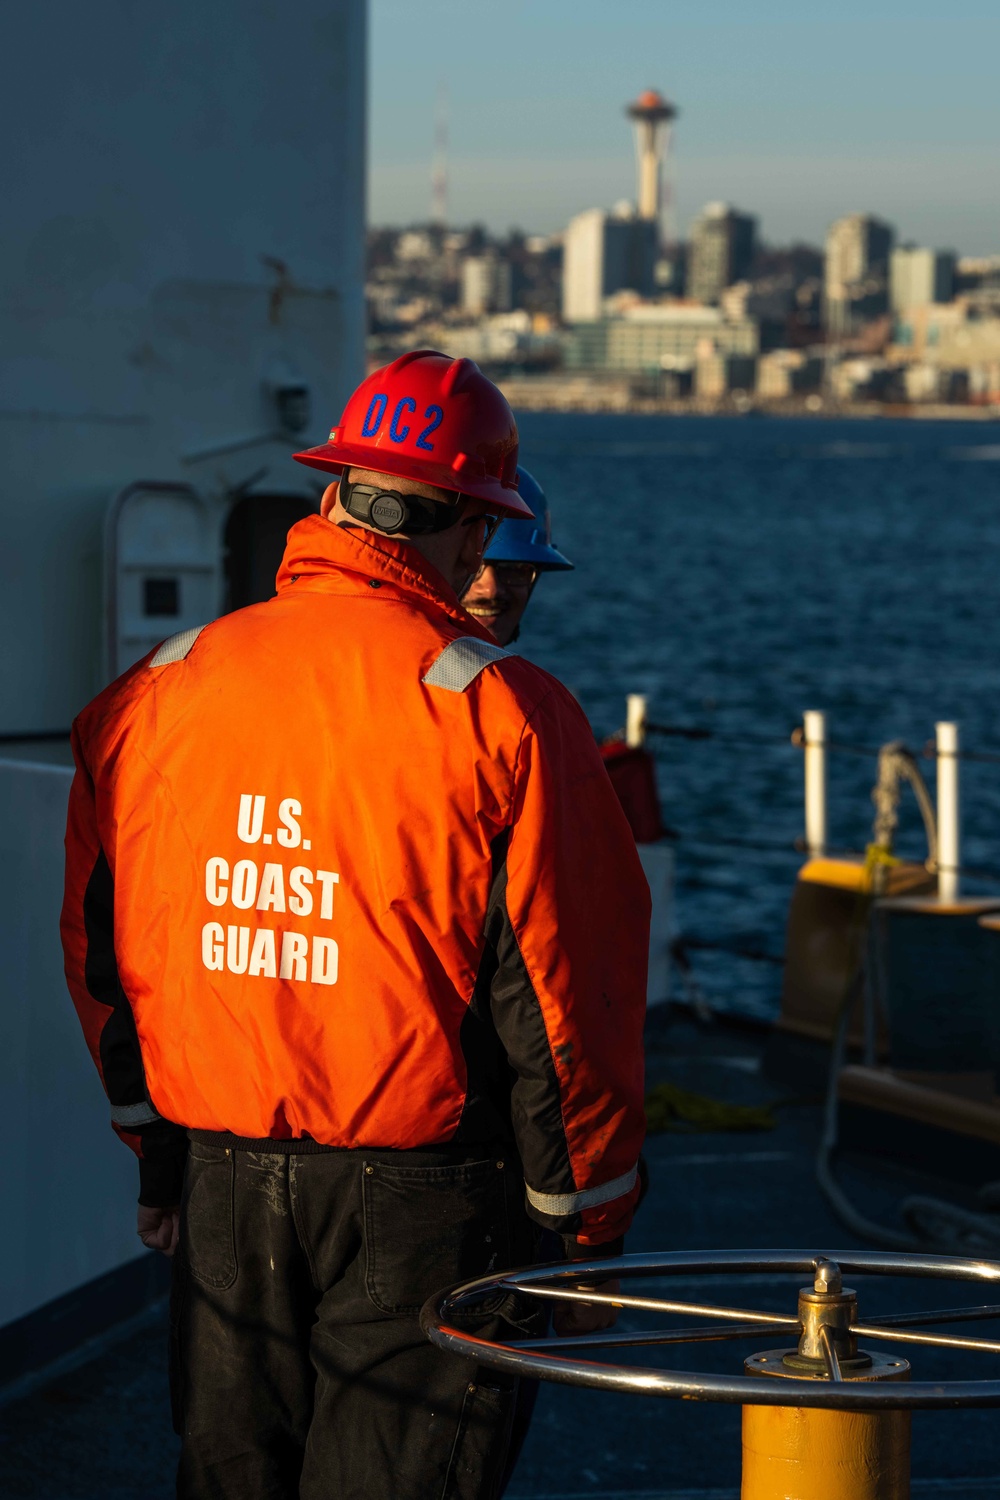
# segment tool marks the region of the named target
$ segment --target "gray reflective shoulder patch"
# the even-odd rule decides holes
[[[634,1188],[637,1178],[637,1168],[634,1167],[621,1176],[601,1186],[566,1194],[545,1194],[536,1191],[525,1183],[526,1195],[530,1204],[540,1212],[553,1216],[561,1216],[579,1212],[585,1209],[600,1206],[626,1194]]]
[[[171,637],[162,644],[148,664],[152,668],[180,661],[188,655],[200,634],[206,627],[202,625],[179,633]]]
[[[422,680],[427,685],[458,693],[464,692],[484,668],[493,662],[507,657],[509,653],[499,646],[483,641],[476,637],[460,637],[444,648]]]
[[[161,1118],[148,1102],[129,1105],[111,1105],[111,1122],[122,1127],[143,1125],[154,1123]]]

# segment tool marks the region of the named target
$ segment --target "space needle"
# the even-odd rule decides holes
[[[625,112],[635,125],[638,177],[638,214],[640,218],[658,220],[661,212],[661,166],[668,147],[670,127],[679,110],[655,89],[647,89],[633,102],[627,106]]]

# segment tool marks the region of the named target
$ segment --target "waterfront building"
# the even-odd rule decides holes
[[[490,313],[502,313],[510,311],[513,304],[513,269],[509,262],[501,259],[494,254],[478,256],[469,256],[463,261],[461,271],[461,304],[463,312],[475,317]]]
[[[824,299],[827,328],[837,337],[853,333],[861,323],[885,313],[888,305],[887,288],[890,255],[895,235],[893,227],[869,214],[853,213],[836,221],[828,230],[824,274]]]
[[[914,362],[903,369],[903,386],[907,400],[914,403],[928,402],[951,403],[968,399],[970,385],[969,372],[964,369],[949,369],[927,362]]]
[[[896,321],[893,355],[897,362],[915,363],[924,362],[942,369],[968,371],[971,389],[995,391],[1000,387],[1000,316],[983,310],[976,295],[959,297],[948,304],[927,304],[910,308]]]
[[[694,389],[697,396],[704,399],[717,400],[735,392],[749,393],[754,389],[757,361],[753,355],[720,352],[712,348],[706,348],[699,351],[694,370]]]
[[[880,357],[874,356],[859,356],[837,361],[831,365],[828,374],[828,388],[834,399],[842,402],[869,401],[885,399],[889,393],[899,385],[899,370]]]
[[[683,303],[659,305],[641,303],[624,310],[620,316],[583,323],[574,328],[564,342],[564,362],[567,368],[581,370],[608,370],[648,373],[680,368],[693,368],[700,350],[728,354],[756,356],[759,349],[759,326],[749,318],[728,319],[718,308]]]
[[[761,355],[757,369],[757,394],[764,400],[780,400],[819,391],[822,384],[824,366],[822,358],[803,350],[780,348]]]
[[[525,363],[548,356],[551,363],[559,351],[552,336],[535,332],[532,315],[523,308],[481,318],[476,324],[427,324],[421,332],[430,344],[454,358],[469,358],[487,366],[506,365],[513,363]]]
[[[935,303],[941,304],[950,302],[954,294],[956,257],[953,252],[907,246],[892,249],[890,261],[890,304],[893,312],[899,312],[910,307]]]
[[[612,215],[598,209],[588,210],[576,216],[567,227],[564,244],[562,312],[566,323],[594,322],[603,316],[605,298],[629,288],[644,297],[652,294],[658,248],[658,229],[655,221],[636,217],[629,205],[624,205]]]
[[[754,216],[741,213],[724,203],[709,203],[692,226],[688,253],[687,296],[694,300],[708,305],[718,303],[724,290],[747,276],[753,261],[756,245],[756,220]]]

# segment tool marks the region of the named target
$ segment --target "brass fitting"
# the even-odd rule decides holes
[[[835,1353],[842,1369],[857,1370],[871,1364],[870,1356],[858,1353],[857,1342],[850,1329],[858,1320],[857,1294],[854,1290],[843,1286],[840,1268],[835,1262],[822,1259],[817,1262],[813,1287],[800,1289],[798,1300],[798,1314],[802,1329],[797,1351],[786,1355],[783,1362],[791,1368],[805,1372],[826,1368],[827,1362],[823,1347],[821,1331],[824,1327],[829,1329]]]

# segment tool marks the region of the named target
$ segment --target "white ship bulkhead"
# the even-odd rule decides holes
[[[8,7],[0,26],[2,132],[7,154],[0,264],[0,453],[3,652],[0,656],[0,943],[0,1110],[10,1148],[0,1169],[5,1229],[0,1241],[0,1362],[12,1328],[43,1357],[59,1351],[52,1329],[64,1313],[70,1340],[87,1332],[66,1294],[137,1261],[134,1161],[117,1141],[66,992],[57,935],[69,755],[66,741],[30,739],[62,730],[99,687],[163,638],[271,591],[275,555],[291,522],[318,505],[319,488],[289,455],[321,440],[364,368],[365,0],[301,0],[291,9],[261,0],[175,0],[168,10],[97,0],[83,8],[42,0],[30,7]],[[59,1298],[42,1334],[22,1320]]]

